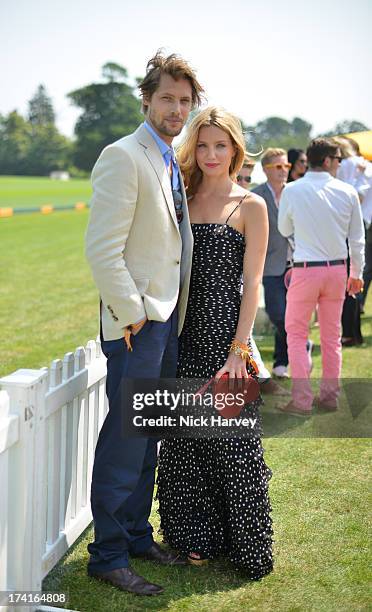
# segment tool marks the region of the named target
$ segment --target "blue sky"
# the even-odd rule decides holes
[[[125,65],[132,77],[142,75],[147,61],[160,46],[171,52],[179,52],[197,69],[199,77],[206,89],[209,103],[221,105],[237,114],[247,123],[253,123],[270,115],[277,115],[291,120],[296,115],[312,122],[315,134],[326,130],[342,119],[358,119],[372,128],[371,72],[372,42],[372,0],[254,0],[202,0],[183,3],[165,0],[157,4],[153,1],[106,0],[100,3],[86,0],[0,0],[0,114],[16,109],[25,114],[28,102],[40,82],[45,84],[56,109],[58,127],[70,136],[78,111],[71,106],[64,94],[100,78],[102,64],[112,61]]]

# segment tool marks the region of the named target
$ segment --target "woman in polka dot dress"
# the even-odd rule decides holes
[[[180,342],[178,376],[184,378],[208,378],[228,372],[230,377],[247,377],[246,363],[238,354],[229,351],[232,339],[247,344],[258,306],[259,290],[267,244],[268,222],[265,202],[259,196],[247,192],[235,183],[236,176],[244,160],[245,144],[239,120],[222,109],[209,106],[194,119],[179,153],[179,161],[187,189],[191,224],[194,237],[193,263],[187,314]],[[271,473],[264,461],[260,436],[247,438],[171,439],[162,442],[158,470],[158,493],[161,528],[166,542],[189,557],[194,564],[223,555],[244,570],[252,580],[260,579],[272,570],[272,531],[268,493],[268,483]],[[243,408],[249,416],[258,417],[259,399]]]

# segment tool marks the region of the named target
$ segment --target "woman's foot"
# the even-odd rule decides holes
[[[188,560],[190,564],[198,566],[200,566],[208,564],[209,559],[200,555],[197,553],[190,553],[188,556]]]

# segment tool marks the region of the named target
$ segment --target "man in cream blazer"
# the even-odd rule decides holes
[[[185,564],[176,554],[164,550],[154,542],[148,518],[151,510],[156,462],[156,440],[148,438],[122,437],[122,416],[127,406],[121,404],[119,391],[122,378],[171,378],[176,376],[178,337],[185,318],[192,259],[192,237],[183,182],[174,155],[172,139],[181,132],[192,107],[199,103],[202,90],[193,71],[183,59],[175,55],[165,58],[158,52],[148,64],[146,76],[140,85],[146,121],[133,133],[106,147],[100,156],[92,172],[93,194],[90,219],[86,239],[86,252],[101,299],[101,335],[103,351],[107,358],[107,391],[109,410],[98,439],[93,470],[91,498],[96,540],[87,547],[90,553],[88,575],[108,582],[123,590],[144,595],[156,595],[164,590],[135,573],[129,566],[129,555],[164,564]]]
[[[104,341],[123,339],[123,328],[146,318],[151,321],[167,322],[178,302],[178,330],[181,331],[186,311],[192,254],[192,236],[186,203],[186,199],[182,181],[181,186],[184,203],[182,222],[178,225],[169,174],[155,140],[147,129],[142,124],[132,135],[125,137],[109,146],[103,151],[93,170],[92,177],[94,192],[92,203],[92,212],[88,229],[86,254],[102,301],[102,329]]]

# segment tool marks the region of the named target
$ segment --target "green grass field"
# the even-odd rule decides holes
[[[59,357],[97,335],[98,315],[98,298],[84,255],[83,239],[89,212],[65,211],[45,216],[40,214],[20,215],[0,220],[1,251],[0,290],[0,319],[1,339],[0,376],[19,368],[36,368],[48,365],[52,359]]]
[[[68,607],[83,612],[111,612],[152,610],[163,611],[275,611],[364,611],[372,608],[368,583],[371,563],[369,541],[370,500],[367,491],[370,486],[370,440],[361,439],[265,438],[266,460],[274,473],[270,488],[275,532],[275,571],[260,583],[249,583],[222,559],[206,568],[159,568],[143,562],[133,562],[134,567],[149,578],[166,586],[165,594],[156,598],[136,598],[91,580],[86,577],[87,543],[93,538],[90,527],[43,582],[46,590],[68,590],[70,597]],[[0,376],[20,368],[39,368],[97,336],[98,322],[97,293],[84,258],[83,247],[88,211],[55,212],[47,216],[38,214],[22,215],[0,220],[1,265],[0,270],[0,313],[1,353]],[[372,297],[371,293],[363,321],[364,346],[344,351],[343,377],[371,378],[372,350]],[[320,369],[319,332],[314,328],[311,336],[317,347],[314,354],[314,378],[318,377]],[[267,336],[259,343],[264,359],[271,364],[272,336]],[[155,503],[151,522],[157,528],[158,520]],[[83,191],[75,194],[78,200],[84,199]]]
[[[63,205],[74,204],[79,201],[88,202],[91,196],[91,188],[89,179],[72,179],[66,182],[54,180],[44,177],[30,177],[0,176],[0,207],[22,208],[40,206],[50,204],[54,206]]]

